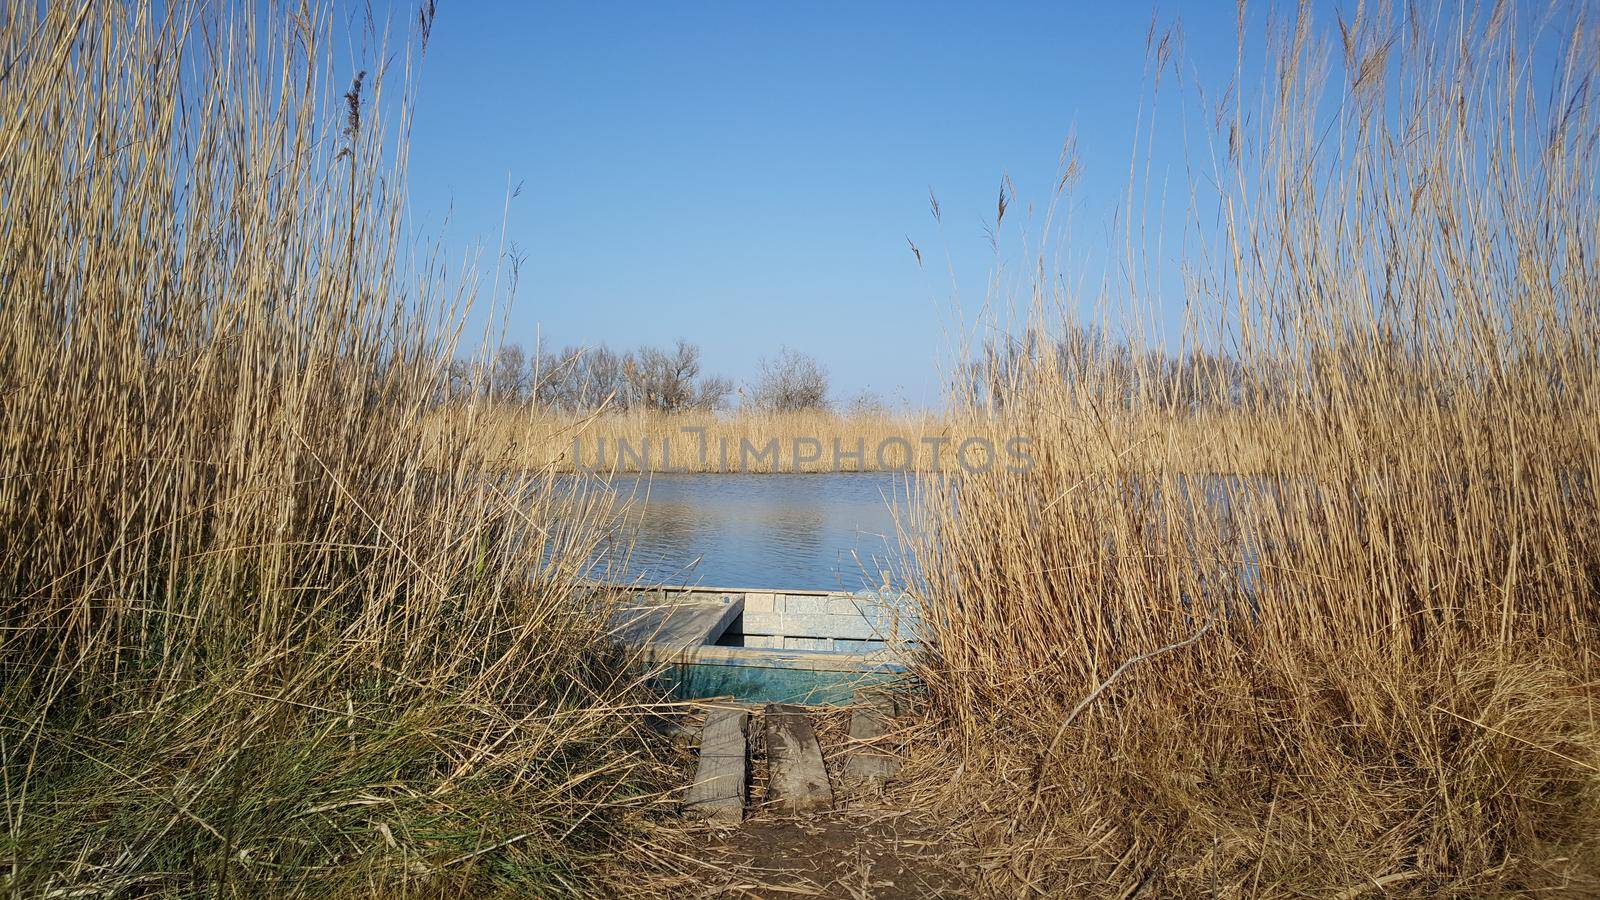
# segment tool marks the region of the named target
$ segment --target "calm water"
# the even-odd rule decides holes
[[[856,590],[884,587],[887,574],[893,586],[904,586],[904,561],[896,532],[895,511],[906,511],[907,475],[884,473],[831,474],[657,474],[645,477],[621,475],[608,482],[585,482],[587,489],[609,490],[614,501],[629,504],[620,534],[597,555],[608,568],[594,571],[594,577],[610,581],[769,589]],[[1186,503],[1208,506],[1226,519],[1230,488],[1239,488],[1234,478],[1208,477],[1184,486]],[[1253,540],[1243,537],[1232,590],[1254,588],[1259,577]],[[1262,484],[1256,488],[1272,495],[1272,484]],[[1187,526],[1175,521],[1171,527],[1180,532]]]
[[[632,500],[625,527],[612,551],[613,569],[597,574],[614,581],[643,578],[646,582],[731,587],[853,590],[882,586],[884,573],[901,565],[892,508],[904,509],[905,476],[881,473],[746,475],[742,474],[618,476],[610,483],[619,500]]]

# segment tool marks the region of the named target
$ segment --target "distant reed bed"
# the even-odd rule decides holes
[[[599,472],[798,473],[929,470],[940,460],[953,467],[961,438],[972,436],[945,416],[916,414],[852,415],[821,411],[786,412],[601,412],[585,415],[557,414],[526,406],[499,406],[478,408],[441,407],[429,418],[424,438],[446,447],[465,443],[488,466],[514,470],[545,469]]]
[[[1220,342],[1237,368],[1200,382],[1206,406],[1229,408],[1201,440],[1214,471],[1255,471],[1260,477],[1196,481],[1190,404],[1138,388],[1061,339],[1081,302],[1106,320],[1137,319],[1161,298],[1128,288],[1092,298],[1066,294],[1041,257],[1021,353],[994,354],[1000,427],[1034,436],[1034,470],[925,481],[922,510],[906,531],[915,548],[926,653],[919,665],[944,750],[961,763],[947,790],[949,809],[990,853],[987,886],[1000,893],[1035,896],[1456,896],[1600,894],[1600,118],[1593,95],[1600,55],[1593,11],[1557,5],[1548,15],[1507,4],[1388,9],[1369,4],[1352,17],[1317,22],[1307,6],[1274,19],[1266,40],[1241,33],[1240,75],[1204,100],[1215,156],[1195,161],[1193,226],[1212,237],[1187,245],[1189,340]],[[1178,34],[1152,35],[1153,66],[1169,75],[1182,66]],[[1243,72],[1266,49],[1260,80]]]
[[[431,3],[401,45],[372,47],[373,69],[333,83],[332,10],[318,3],[258,15],[253,5],[22,2],[0,6],[0,654],[1,894],[40,896],[476,895],[491,890],[546,895],[596,890],[617,841],[653,802],[654,760],[595,614],[572,589],[593,546],[597,512],[533,474],[484,478],[464,447],[420,438],[422,416],[442,384],[471,288],[416,275],[399,240],[410,102],[393,92],[426,43]]]
[[[579,416],[508,404],[440,405],[423,418],[422,441],[430,448],[468,447],[474,459],[493,469],[573,472],[802,473],[915,471],[953,473],[986,468],[1025,470],[1032,467],[1033,421],[976,406],[969,392],[961,405],[935,412],[867,415],[821,411],[782,413],[752,412],[600,412]],[[1157,418],[1141,414],[1106,417],[1062,415],[1048,425],[1056,439],[1069,432],[1090,451],[1064,462],[1081,474],[1122,472],[1141,467],[1154,471],[1149,453],[1128,450],[1157,446],[1167,455],[1163,465],[1197,475],[1287,474],[1301,472],[1316,437],[1286,426],[1276,412],[1241,410],[1180,411]]]

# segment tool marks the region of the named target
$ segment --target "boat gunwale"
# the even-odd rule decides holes
[[[906,671],[906,665],[890,651],[855,652],[749,647],[704,644],[686,648],[675,648],[662,645],[645,644],[640,646],[641,656],[658,665],[700,665],[844,672],[898,674]]]
[[[911,597],[906,591],[892,592],[873,589],[863,589],[855,591],[839,590],[776,588],[752,588],[709,586],[663,585],[627,585],[597,581],[587,581],[585,585],[598,589],[636,593],[697,593],[720,594],[778,594],[794,596],[835,596],[858,597],[864,596],[887,597]]]

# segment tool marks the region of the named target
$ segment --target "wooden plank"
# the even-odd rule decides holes
[[[708,709],[705,724],[701,730],[699,753],[702,758],[709,757],[717,758],[730,757],[745,759],[747,755],[746,735],[748,728],[749,710],[729,706]]]
[[[784,812],[801,813],[832,808],[833,796],[813,726],[803,707],[784,704],[768,704],[763,711],[767,752],[770,768],[766,800]]]
[[[743,597],[698,597],[691,600],[670,599],[660,594],[638,594],[631,603],[618,610],[614,619],[616,637],[627,643],[641,643],[671,651],[680,651],[714,642],[741,613]]]
[[[900,764],[898,757],[885,745],[885,739],[892,728],[892,704],[889,698],[877,692],[859,692],[856,696],[857,705],[852,714],[850,724],[850,736],[853,745],[847,756],[842,779],[851,787],[879,794],[898,771]]]
[[[705,724],[702,729],[696,775],[685,796],[685,809],[687,813],[723,826],[736,826],[742,821],[746,795],[746,732],[749,714],[743,710],[729,709],[713,709],[708,712]]]

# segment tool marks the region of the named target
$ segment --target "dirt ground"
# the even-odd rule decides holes
[[[725,879],[709,878],[703,897],[775,897],[874,898],[880,900],[933,897],[970,897],[967,883],[934,832],[920,827],[912,811],[846,811],[801,820],[756,817],[736,830],[710,837],[703,849],[703,858],[714,866],[727,866]]]

